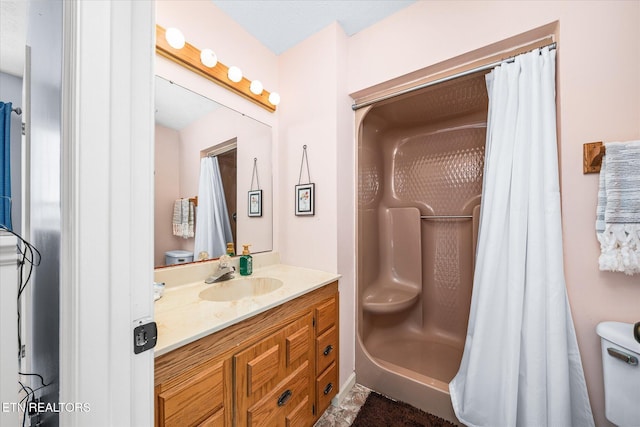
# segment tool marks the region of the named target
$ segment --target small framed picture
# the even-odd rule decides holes
[[[299,216],[306,215],[315,215],[315,205],[314,201],[315,195],[315,183],[308,183],[308,184],[295,185],[295,215]]]
[[[248,192],[248,217],[262,217],[262,190],[252,190]]]

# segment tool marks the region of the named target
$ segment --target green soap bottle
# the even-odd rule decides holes
[[[250,245],[246,244],[248,245],[243,245],[243,250],[242,255],[240,258],[240,274],[243,276],[247,276],[252,274],[252,256],[250,255],[249,248]]]

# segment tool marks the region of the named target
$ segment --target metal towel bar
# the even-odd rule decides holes
[[[420,218],[425,220],[440,219],[471,219],[474,217],[471,215],[424,215],[426,216],[421,216]]]

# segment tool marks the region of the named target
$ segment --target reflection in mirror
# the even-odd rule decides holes
[[[208,251],[208,258],[218,258],[225,250],[228,242],[234,243],[235,250],[243,244],[251,244],[252,252],[272,251],[272,195],[271,130],[268,126],[160,77],[156,77],[155,177],[155,253],[154,262],[156,267],[185,260],[198,260],[199,251]],[[202,193],[201,176],[201,162],[218,164],[220,186],[225,194]],[[248,193],[251,189],[254,158],[257,165],[262,193],[262,217],[248,216]],[[214,230],[222,228],[223,216],[229,224],[230,234],[220,238],[215,250],[209,246],[194,245],[195,241],[214,241]],[[217,222],[204,222],[214,214],[210,207],[224,205],[225,215],[217,214]]]

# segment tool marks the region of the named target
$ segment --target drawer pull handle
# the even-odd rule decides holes
[[[282,393],[277,402],[278,406],[282,406],[286,404],[289,399],[290,399],[292,395],[292,391],[289,389]]]
[[[324,356],[328,356],[332,351],[333,350],[333,346],[332,345],[328,345],[323,352]]]
[[[329,383],[325,388],[323,392],[325,396],[326,395],[327,395],[332,391],[333,387],[332,383]]]

